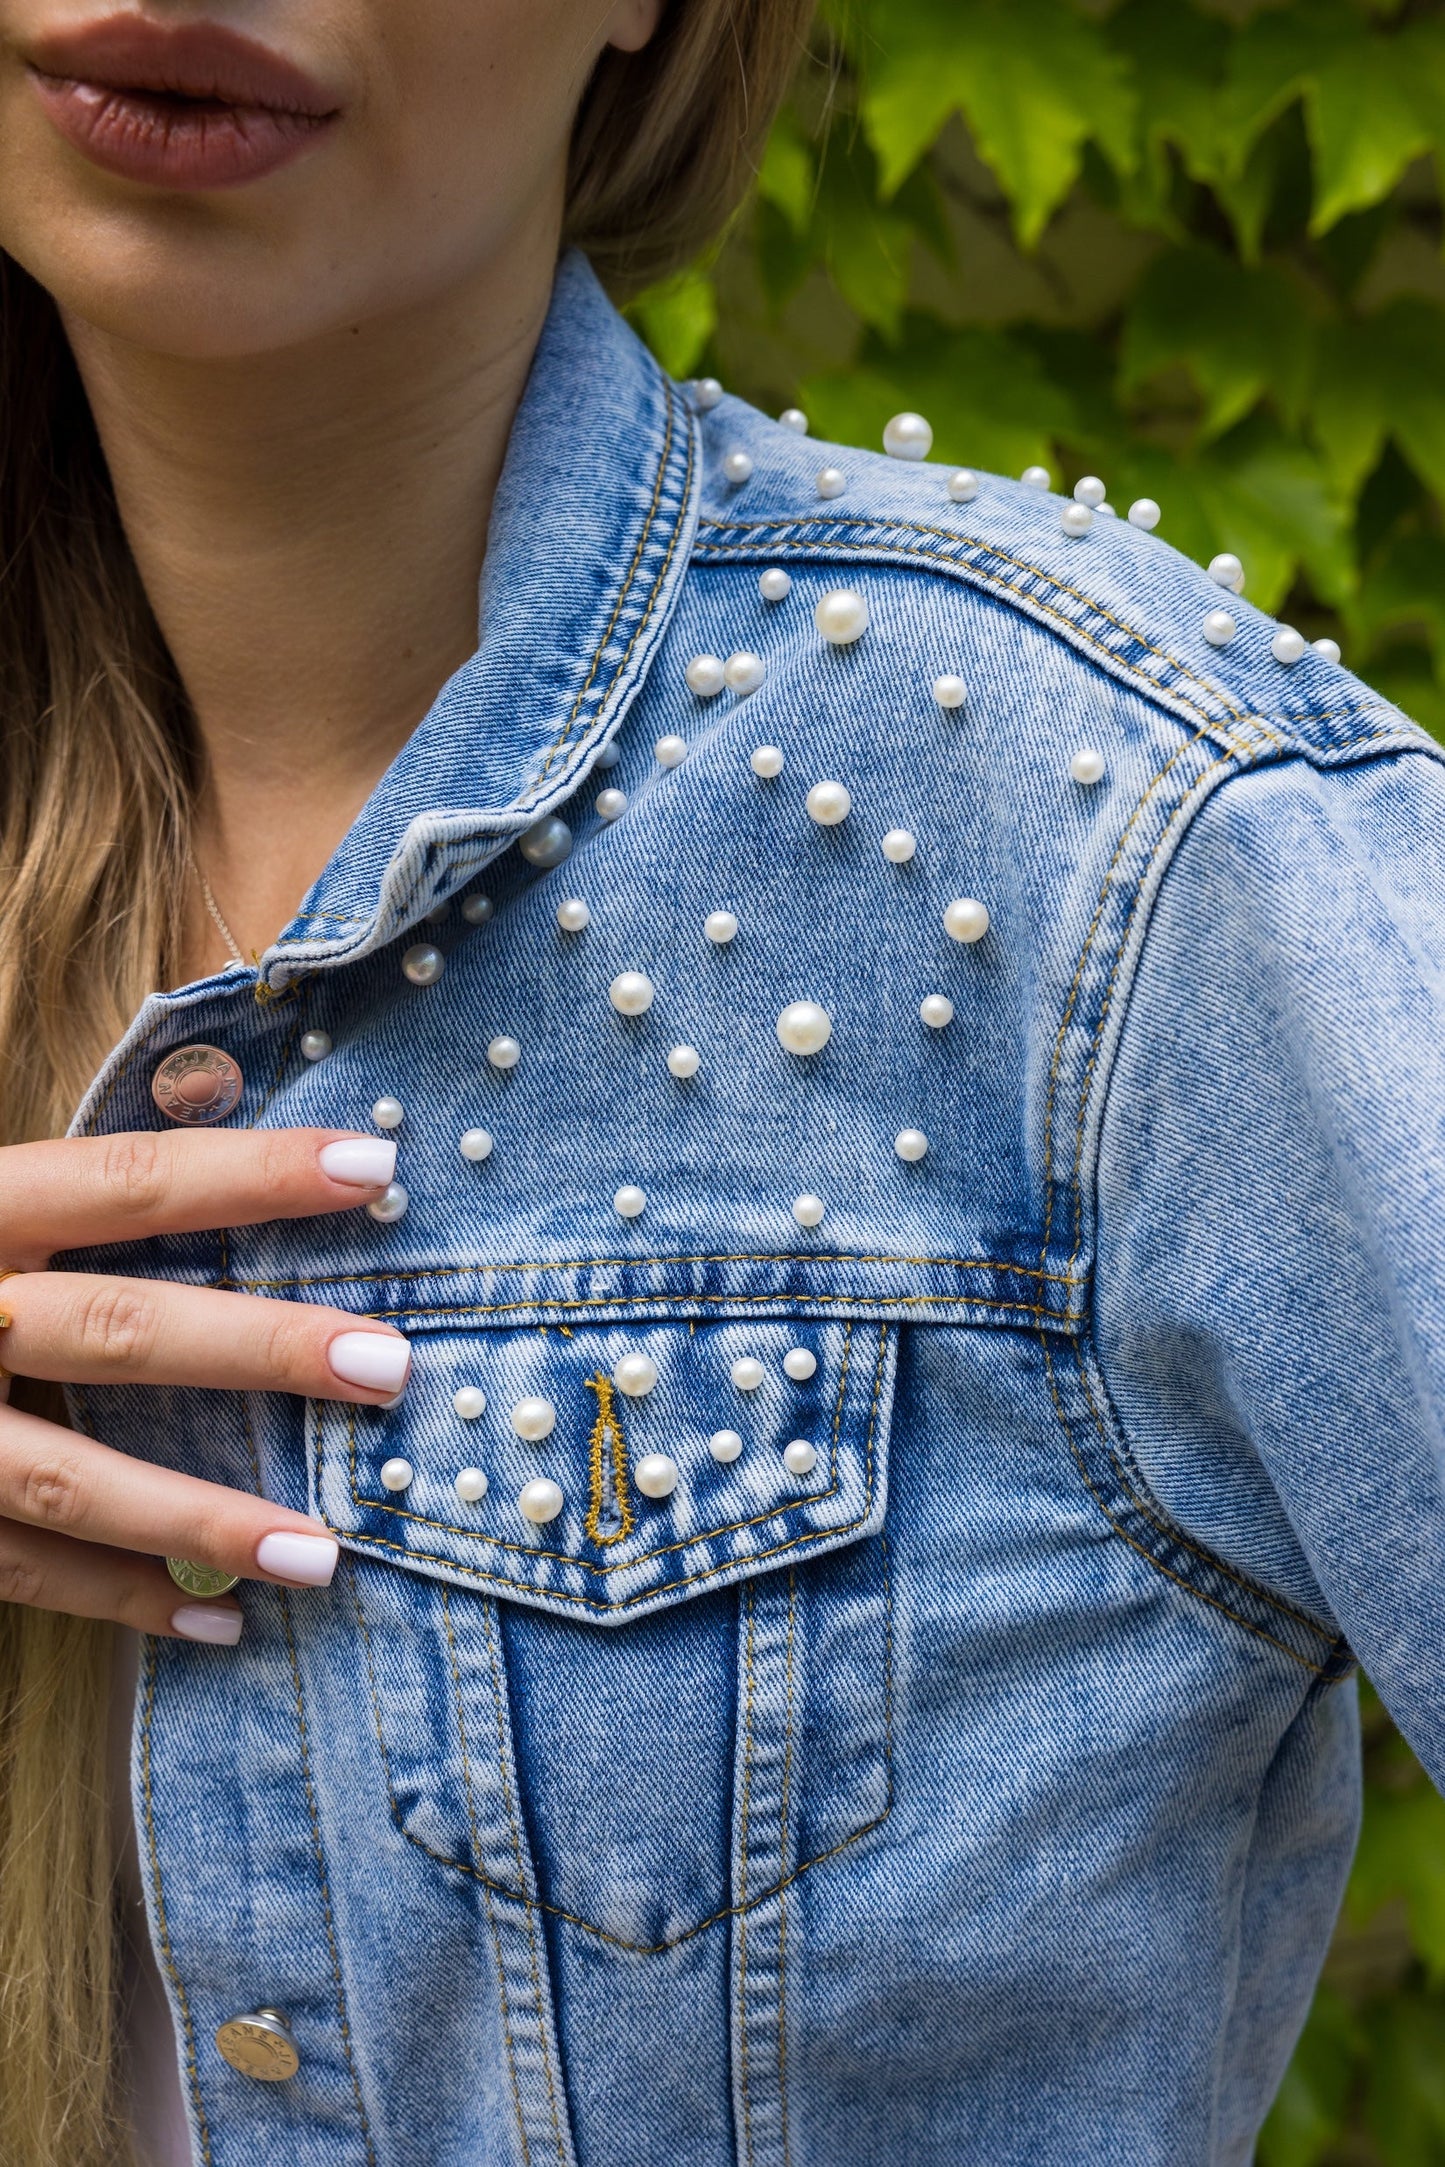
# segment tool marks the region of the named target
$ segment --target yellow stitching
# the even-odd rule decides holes
[[[527,1275],[613,1268],[740,1263],[836,1265],[905,1265],[991,1272],[1033,1280],[1077,1285],[1066,1274],[992,1259],[973,1259],[864,1253],[851,1254],[807,1251],[588,1257],[554,1261],[515,1261],[502,1264],[468,1264],[302,1278],[237,1280],[237,1290],[280,1290],[295,1286],[397,1282],[484,1273],[493,1277],[507,1272]],[[509,1306],[538,1307],[578,1307],[586,1303],[536,1302]],[[641,1296],[627,1299],[680,1298]]]
[[[151,1736],[157,1669],[155,1642],[149,1635],[145,1641],[146,1687],[142,1721],[141,1776],[147,1839],[154,1891],[156,1917],[162,1964],[170,1981],[182,2019],[185,2066],[199,2133],[204,2167],[213,2167],[208,2125],[201,2096],[194,2029],[188,1999],[177,1967],[169,1935],[158,1846],[155,1833],[151,1771]]]
[[[794,1683],[794,1653],[796,1610],[796,1573],[791,1567],[788,1576],[789,1601],[786,1676],[785,1748],[782,1774],[779,1871],[786,1871],[788,1848],[788,1812],[793,1740]],[[783,2167],[791,2167],[787,2086],[786,1957],[787,1953],[786,1890],[779,1891],[778,2072],[783,2160]]]
[[[626,1539],[635,1528],[628,1483],[626,1443],[616,1408],[612,1381],[600,1372],[584,1381],[587,1388],[597,1394],[600,1408],[589,1441],[590,1505],[583,1528],[595,1545],[603,1549]],[[605,1448],[611,1440],[611,1478],[618,1523],[611,1534],[601,1533],[601,1516],[605,1503]]]
[[[754,1650],[755,1603],[753,1582],[748,1581],[744,1591],[747,1620],[745,1664],[746,1681],[743,1780],[740,1814],[739,2012],[740,2085],[744,2114],[744,2150],[746,2161],[752,2161],[751,2106],[749,2093],[748,2016],[746,1997],[748,1906],[747,1879],[750,1832],[750,1809],[755,1683]]]

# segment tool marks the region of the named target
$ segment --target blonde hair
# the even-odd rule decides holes
[[[126,543],[98,440],[53,302],[14,262],[0,254],[0,946],[0,1103],[5,1143],[57,1134],[147,991],[175,979],[198,753],[185,700]],[[0,1602],[0,2122],[6,2167],[116,2167],[128,2155],[116,2079],[118,1939],[106,1790],[106,1732],[112,1636],[109,1627]],[[685,263],[719,231],[743,195],[805,38],[814,0],[672,0],[654,41],[636,55],[609,50],[599,62],[574,125],[565,236],[585,249],[614,290],[633,289]]]

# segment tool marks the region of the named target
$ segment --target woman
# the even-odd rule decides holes
[[[928,467],[926,423],[899,416],[885,458],[825,450],[702,385],[680,394],[630,339],[573,243],[622,283],[687,258],[737,199],[805,24],[797,0],[262,0],[235,6],[0,0],[5,777],[3,1363],[18,1381],[0,1423],[4,1643],[3,2124],[20,2167],[141,2162],[717,2163],[1245,2161],[1302,2019],[1350,1859],[1358,1797],[1352,1646],[1439,1777],[1445,1347],[1445,780],[1437,749],[1348,674],[1153,539],[1156,511]],[[131,1775],[106,1808],[107,1709]]]

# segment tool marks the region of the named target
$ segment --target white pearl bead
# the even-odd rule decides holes
[[[402,1457],[393,1457],[384,1462],[380,1470],[380,1479],[384,1488],[394,1493],[406,1490],[414,1479],[414,1469],[411,1463]]]
[[[786,1375],[795,1382],[807,1381],[816,1373],[817,1359],[810,1349],[799,1347],[788,1349],[783,1358],[783,1367]]]
[[[708,412],[720,403],[724,395],[723,385],[715,378],[708,377],[696,380],[693,386],[693,396],[696,410],[700,412]]]
[[[922,1021],[933,1030],[946,1028],[952,1022],[954,1015],[954,1005],[948,997],[940,994],[929,994],[921,1001],[919,1012]]]
[[[793,1215],[801,1227],[812,1228],[818,1225],[824,1215],[825,1207],[824,1200],[812,1193],[804,1193],[795,1198],[791,1207]]]
[[[557,923],[563,931],[574,934],[586,929],[590,922],[590,908],[584,900],[575,897],[564,899],[558,906],[556,913]]]
[[[476,1386],[461,1386],[454,1392],[452,1403],[454,1411],[459,1418],[468,1421],[476,1420],[486,1411],[487,1397],[484,1391]]]
[[[418,986],[428,986],[439,980],[444,968],[444,958],[440,950],[430,944],[417,944],[407,950],[402,959],[402,971],[409,981]]]
[[[860,592],[850,589],[834,589],[824,594],[816,606],[814,614],[816,629],[832,645],[847,645],[857,640],[868,629],[869,615],[867,603]]]
[[[1077,538],[1086,533],[1092,525],[1093,517],[1092,509],[1086,504],[1072,501],[1064,505],[1060,513],[1060,525],[1067,535]]]
[[[740,651],[730,656],[724,667],[725,683],[735,694],[746,696],[756,691],[763,683],[767,668],[761,657],[749,651]]]
[[[595,800],[595,810],[599,818],[609,824],[620,818],[626,808],[628,802],[626,794],[620,789],[613,787],[606,787],[600,792]]]
[[[395,1096],[382,1096],[374,1103],[371,1112],[375,1125],[385,1130],[391,1130],[400,1126],[404,1118],[404,1110],[400,1101]]]
[[[494,903],[488,895],[475,893],[464,898],[460,906],[463,919],[472,926],[480,926],[490,921],[494,914]]]
[[[1127,515],[1129,523],[1138,528],[1151,531],[1158,525],[1162,516],[1161,509],[1157,502],[1146,497],[1133,501]]]
[[[899,865],[908,863],[914,857],[916,849],[916,839],[908,830],[896,828],[888,831],[884,836],[881,843],[882,855],[891,863]]]
[[[599,749],[594,759],[594,769],[600,771],[609,771],[617,765],[621,756],[620,747],[615,737]]]
[[[520,1059],[521,1050],[519,1042],[509,1035],[501,1034],[491,1039],[486,1049],[486,1057],[490,1065],[503,1072],[513,1069]]]
[[[950,902],[945,911],[943,921],[945,930],[951,938],[962,943],[970,944],[978,941],[988,932],[991,916],[983,902],[970,898],[960,898]]]
[[[333,1051],[333,1042],[330,1034],[322,1030],[310,1030],[303,1034],[299,1043],[301,1052],[306,1061],[317,1062],[328,1056]]]
[[[477,1503],[486,1496],[489,1485],[485,1472],[479,1468],[467,1467],[459,1471],[454,1479],[454,1489],[457,1496],[463,1503]]]
[[[666,1454],[648,1453],[636,1462],[633,1469],[633,1478],[639,1491],[650,1499],[659,1500],[671,1494],[677,1486],[678,1469],[674,1460]]]
[[[807,998],[789,1003],[777,1017],[776,1032],[780,1043],[786,1051],[801,1056],[815,1055],[826,1046],[831,1036],[832,1024],[828,1012],[819,1004]]]
[[[646,1205],[645,1193],[638,1185],[624,1183],[614,1194],[614,1208],[618,1215],[626,1219],[632,1219],[641,1215]]]
[[[1245,586],[1245,572],[1241,560],[1233,552],[1220,552],[1210,560],[1207,570],[1211,580],[1237,594],[1242,594]]]
[[[796,407],[791,407],[784,410],[778,418],[781,425],[799,435],[806,435],[808,431],[808,417],[804,411]]]
[[[953,473],[948,484],[948,494],[954,502],[971,502],[977,495],[979,486],[977,474],[972,470],[961,468]]]
[[[763,1363],[754,1356],[740,1356],[730,1364],[730,1379],[737,1390],[750,1392],[757,1389],[762,1383],[766,1374]]]
[[[785,1446],[783,1454],[784,1463],[789,1472],[795,1475],[804,1475],[812,1471],[816,1463],[816,1453],[814,1447],[805,1439],[793,1439]]]
[[[549,1399],[541,1396],[525,1396],[512,1407],[510,1415],[511,1426],[516,1434],[525,1441],[535,1443],[543,1441],[554,1430],[556,1419],[556,1407]]]
[[[696,657],[688,664],[685,674],[686,683],[695,696],[706,699],[714,697],[723,690],[725,682],[724,666],[720,658],[705,653]]]
[[[631,1398],[642,1398],[651,1393],[658,1382],[658,1370],[652,1359],[643,1352],[633,1351],[620,1358],[612,1373],[613,1381],[619,1390]]]
[[[614,977],[609,986],[609,999],[616,1012],[625,1015],[634,1016],[646,1013],[653,1003],[656,990],[651,980],[643,973],[636,971],[625,971]]]
[[[1229,612],[1221,608],[1208,611],[1204,616],[1201,628],[1206,641],[1213,646],[1222,647],[1230,643],[1236,635],[1237,628],[1235,620]]]
[[[659,765],[668,771],[680,765],[687,755],[687,743],[681,736],[669,733],[659,737],[654,746],[654,755]]]
[[[445,921],[449,913],[449,902],[445,900],[439,900],[430,907],[425,914],[425,922],[432,924],[438,924]]]
[[[1336,641],[1328,637],[1322,637],[1310,643],[1313,650],[1332,663],[1338,664],[1341,660],[1341,648]]]
[[[494,1147],[494,1140],[490,1132],[480,1127],[472,1127],[464,1131],[459,1140],[459,1150],[462,1157],[470,1163],[480,1164],[490,1156]]]
[[[670,1074],[678,1080],[688,1080],[696,1074],[700,1065],[700,1056],[697,1050],[689,1044],[679,1043],[671,1048],[666,1057],[666,1064]]]
[[[1102,516],[1113,518],[1117,518],[1117,512],[1115,507],[1105,500],[1093,508]]]
[[[903,461],[918,462],[926,460],[933,445],[933,429],[924,416],[913,412],[903,412],[892,417],[885,427],[883,434],[884,449],[889,456]]]
[[[770,567],[763,571],[758,581],[760,596],[765,602],[777,603],[787,598],[791,590],[792,580],[789,574],[780,567]]]
[[[829,501],[842,495],[846,487],[846,478],[842,470],[835,466],[829,465],[820,469],[815,480],[818,497]]]
[[[754,470],[753,460],[747,452],[741,449],[734,449],[725,455],[722,462],[722,469],[725,477],[730,484],[737,486],[746,482],[751,476]]]
[[[1069,762],[1069,775],[1079,785],[1092,786],[1101,780],[1105,771],[1105,762],[1103,754],[1095,748],[1085,746],[1074,753]]]
[[[743,1451],[743,1439],[739,1433],[730,1429],[721,1429],[710,1436],[707,1446],[713,1458],[722,1465],[736,1461]]]
[[[925,1156],[929,1148],[927,1136],[917,1128],[905,1128],[899,1132],[895,1139],[895,1152],[899,1159],[909,1163],[917,1162]]]
[[[710,942],[718,946],[726,946],[734,940],[739,929],[737,917],[728,910],[721,909],[710,912],[704,922],[704,932]]]
[[[1271,642],[1271,655],[1281,665],[1291,666],[1300,660],[1305,650],[1306,643],[1302,635],[1293,627],[1281,626],[1274,635]]]
[[[1104,504],[1107,494],[1106,486],[1101,478],[1091,475],[1085,475],[1075,482],[1073,496],[1078,503],[1096,510]]]
[[[532,1524],[544,1525],[555,1519],[563,1509],[564,1500],[562,1491],[554,1481],[544,1478],[528,1482],[519,1494],[518,1507],[523,1517]]]
[[[945,710],[955,710],[963,706],[967,697],[967,687],[964,679],[959,674],[947,673],[938,677],[933,683],[932,696],[939,707]]]
[[[1047,467],[1040,465],[1031,465],[1022,472],[1020,479],[1026,485],[1046,492],[1051,487],[1051,476]]]
[[[851,795],[846,786],[836,780],[824,780],[816,784],[808,791],[805,803],[810,816],[818,825],[831,826],[841,823],[851,811]]]
[[[761,779],[772,779],[782,772],[786,758],[780,748],[770,745],[759,745],[750,756],[750,765],[754,773]]]
[[[539,869],[549,870],[563,862],[571,852],[573,841],[571,830],[558,816],[546,815],[535,822],[518,837],[517,848],[524,858]]]

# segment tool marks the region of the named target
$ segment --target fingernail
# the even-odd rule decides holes
[[[239,1641],[243,1627],[243,1614],[237,1609],[219,1608],[207,1603],[181,1606],[172,1614],[170,1622],[173,1631],[189,1640],[216,1645],[234,1645]]]
[[[286,1531],[276,1531],[261,1539],[256,1552],[256,1563],[262,1570],[279,1578],[307,1586],[324,1587],[331,1582],[339,1555],[339,1545],[330,1536],[315,1536]]]
[[[318,1164],[329,1178],[349,1185],[385,1187],[394,1178],[397,1147],[395,1141],[381,1138],[356,1137],[339,1139],[323,1147],[318,1154]]]
[[[345,1383],[395,1394],[404,1386],[409,1370],[411,1355],[409,1341],[399,1334],[352,1331],[339,1334],[328,1344],[327,1362],[336,1377]]]

